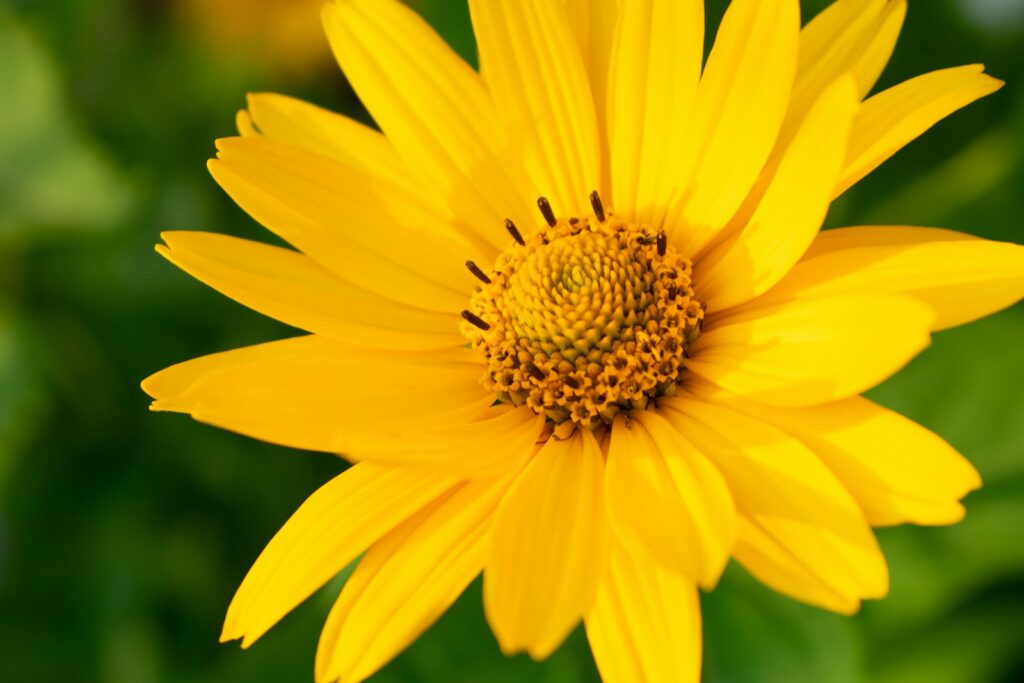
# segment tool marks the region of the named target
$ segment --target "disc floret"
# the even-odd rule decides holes
[[[652,399],[676,393],[688,347],[701,332],[705,307],[693,297],[691,263],[668,245],[664,234],[624,221],[605,211],[595,194],[594,215],[555,218],[546,199],[538,202],[548,226],[524,238],[512,223],[506,225],[515,242],[500,256],[492,273],[484,273],[474,264],[467,264],[481,282],[464,314],[463,333],[488,361],[482,384],[503,402],[528,406],[557,424],[569,422],[592,430],[611,423],[617,415],[646,408]]]

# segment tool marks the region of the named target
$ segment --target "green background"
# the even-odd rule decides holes
[[[290,335],[290,331],[215,294],[160,259],[151,249],[162,229],[204,229],[262,238],[261,230],[223,195],[204,170],[216,137],[233,134],[233,118],[247,91],[279,90],[366,118],[343,78],[329,63],[297,73],[277,69],[269,55],[217,47],[160,0],[0,0],[0,662],[0,681],[200,682],[311,681],[316,638],[338,583],[318,593],[248,652],[216,641],[230,595],[266,541],[310,492],[342,468],[337,458],[271,447],[174,416],[150,414],[138,383],[145,375],[189,357]],[[848,620],[773,595],[733,567],[717,591],[704,597],[707,681],[718,683],[810,682],[955,683],[1024,681],[1024,311],[1020,306],[972,326],[938,334],[933,347],[872,396],[947,437],[979,467],[987,486],[967,500],[968,519],[956,528],[881,530],[892,573],[892,594]],[[881,86],[936,68],[981,61],[1009,87],[943,123],[835,204],[829,225],[874,223],[937,225],[1024,243],[1024,3],[1017,0],[911,0],[908,23]],[[478,584],[446,616],[375,681],[594,681],[596,673],[581,632],[544,664],[501,657],[482,617]],[[435,0],[416,4],[458,50],[473,60],[473,43],[463,2]],[[717,24],[725,2],[708,1],[710,26]],[[825,5],[804,1],[805,17]]]

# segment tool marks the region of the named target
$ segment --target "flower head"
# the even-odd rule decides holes
[[[159,251],[189,273],[252,308],[306,331],[307,335],[201,358],[169,368],[144,382],[154,406],[279,444],[337,453],[357,463],[312,495],[265,548],[229,607],[223,638],[249,644],[362,553],[327,621],[317,657],[318,681],[359,681],[372,674],[431,624],[482,571],[487,617],[503,650],[544,658],[582,619],[603,677],[610,681],[697,681],[701,665],[697,587],[712,588],[731,556],[770,587],[797,599],[847,614],[888,591],[887,569],[870,526],[953,523],[964,514],[960,499],[981,482],[971,465],[934,434],[859,396],[925,349],[932,331],[970,321],[1017,302],[1024,294],[1024,249],[942,230],[905,227],[854,227],[818,232],[832,200],[940,119],[1001,85],[974,65],[931,73],[867,98],[893,48],[906,9],[903,0],[840,0],[801,29],[798,0],[733,0],[705,65],[701,0],[470,1],[482,74],[463,63],[415,13],[393,0],[336,0],[323,11],[327,32],[340,64],[382,132],[287,97],[255,94],[239,117],[240,137],[220,141],[211,173],[240,206],[295,249],[200,233],[167,233]]]

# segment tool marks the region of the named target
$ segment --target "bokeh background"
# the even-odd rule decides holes
[[[243,439],[175,416],[150,414],[138,381],[173,361],[289,335],[291,331],[216,295],[160,259],[152,250],[161,229],[204,229],[262,238],[260,228],[230,203],[204,171],[216,137],[233,134],[233,117],[248,91],[274,90],[295,94],[366,120],[366,115],[328,55],[318,22],[320,0],[0,0],[0,682],[310,682],[317,635],[339,582],[322,591],[247,652],[216,642],[228,599],[263,545],[305,497],[345,465],[333,456],[293,452]],[[931,349],[871,396],[939,432],[978,465],[987,486],[967,500],[968,520],[954,528],[883,530],[880,535],[892,568],[892,595],[848,620],[774,596],[733,566],[717,591],[705,597],[706,681],[716,683],[1019,683],[1024,675],[1024,310],[1021,306],[972,326],[938,334]],[[936,68],[981,61],[1009,87],[939,125],[839,201],[829,224],[902,223],[951,227],[991,238],[1024,242],[1024,0],[910,0],[909,20],[881,86]],[[545,664],[501,657],[482,616],[478,584],[437,625],[375,681],[594,681],[598,678],[581,632]],[[413,3],[468,60],[476,58],[463,0],[419,0]],[[725,0],[708,0],[709,34],[722,14]],[[806,0],[805,19],[821,9],[825,0]]]

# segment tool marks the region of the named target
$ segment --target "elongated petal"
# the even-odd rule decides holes
[[[735,513],[727,487],[719,474],[693,446],[655,414],[643,413],[630,423],[620,419],[614,424],[609,448],[605,492],[610,522],[624,544],[662,564],[671,571],[685,575],[708,587],[714,585],[725,566],[735,537]]]
[[[697,256],[734,214],[758,177],[776,141],[789,99],[796,68],[799,33],[799,3],[795,0],[735,0],[726,13],[700,83],[694,115],[688,133],[693,145],[689,154],[679,162],[688,183],[676,197],[665,226],[683,253]]]
[[[830,5],[807,24],[801,32],[799,62],[793,96],[787,116],[787,125],[798,125],[799,121],[812,105],[817,97],[830,83],[847,74],[854,79],[858,100],[863,99],[875,84],[892,54],[906,15],[906,0],[840,0]]]
[[[501,222],[509,216],[522,226],[535,224],[535,211],[528,211],[526,180],[507,135],[499,124],[498,113],[478,74],[458,56],[415,12],[396,0],[337,0],[324,8],[324,24],[338,62],[367,109],[412,171],[463,222],[458,227],[494,249],[502,249],[508,241]]]
[[[545,418],[527,407],[496,406],[487,409],[479,419],[468,421],[454,421],[450,424],[422,425],[412,429],[398,424],[390,430],[371,433],[349,433],[340,436],[336,449],[351,459],[393,464],[397,466],[425,468],[433,471],[468,477],[494,476],[518,470],[533,451],[545,427]]]
[[[153,409],[190,413],[195,419],[263,440],[297,448],[334,452],[347,440],[399,431],[425,430],[428,425],[466,422],[481,416],[493,399],[478,385],[481,371],[474,351],[467,349],[413,353],[363,350],[315,335],[254,346],[198,358],[169,368],[146,379],[142,388],[154,398]]]
[[[599,446],[589,432],[583,432],[566,441],[548,440],[515,482],[496,513],[492,544],[484,575],[484,603],[487,617],[503,651],[510,654],[526,650],[534,659],[543,659],[561,643],[592,603],[599,577],[595,569],[605,562],[605,513],[602,499],[603,459]]]
[[[260,138],[236,138],[218,141],[219,158],[210,162],[210,170],[227,193],[256,220],[329,269],[358,286],[402,303],[427,309],[449,312],[463,306],[473,284],[463,265],[466,258],[481,258],[481,252],[475,250],[432,212],[417,204],[416,198],[402,187],[384,183],[332,159],[295,147]]]
[[[950,524],[959,521],[965,513],[959,500],[981,485],[980,477],[972,465],[937,435],[900,415],[859,397],[814,407],[779,409],[730,396],[726,392],[706,389],[699,393],[703,397],[775,426],[800,439],[828,466],[861,507],[872,526],[886,526],[905,523],[932,525]]]
[[[593,99],[584,64],[563,3],[546,0],[523,0],[516,2],[501,0],[470,0],[470,8],[480,55],[481,67],[495,101],[499,103],[499,115],[506,126],[519,139],[529,172],[539,193],[548,197],[558,213],[579,215],[588,205],[588,196],[600,183],[600,145]]]
[[[360,562],[331,611],[321,637],[317,654],[316,679],[319,683],[337,680],[354,683],[364,680],[389,661],[429,627],[455,600],[482,570],[488,547],[491,519],[495,508],[507,486],[506,481],[480,481],[464,484],[413,516],[374,544]]]
[[[463,345],[464,339],[458,331],[458,316],[406,306],[359,288],[341,279],[306,256],[294,251],[219,234],[195,232],[166,232],[161,235],[167,246],[159,245],[156,250],[171,262],[218,291],[259,312],[296,327],[354,345],[396,349],[431,349],[448,348]]]
[[[778,591],[804,601],[844,613],[855,611],[861,599],[882,597],[888,590],[888,575],[884,559],[860,508],[827,468],[799,440],[767,424],[722,407],[685,397],[662,402],[666,414],[712,461],[728,481],[740,514],[740,532],[734,556],[762,581]]]
[[[840,195],[938,122],[967,105],[1000,89],[1004,83],[983,73],[983,65],[971,65],[937,71],[914,78],[875,95],[864,103],[855,121],[846,168],[835,191],[836,196]]]
[[[700,607],[696,588],[692,581],[627,552],[623,547],[612,547],[608,567],[593,606],[585,620],[587,636],[602,678],[606,683],[631,683],[637,681],[648,683],[697,683],[700,679],[702,643]]]
[[[819,235],[803,260],[762,300],[766,303],[852,292],[879,292],[912,296],[930,307],[936,315],[934,329],[943,329],[967,323],[1011,305],[1024,298],[1024,246],[984,240],[949,230],[893,226],[889,227],[856,227],[825,231]]]
[[[838,81],[825,92],[811,111],[793,142],[786,151],[767,191],[750,221],[737,236],[719,245],[698,263],[694,274],[698,298],[715,311],[724,310],[755,297],[775,285],[797,262],[813,241],[827,213],[835,183],[845,161],[850,127],[858,104],[853,79],[845,78]]]
[[[881,294],[850,294],[814,299],[803,298],[780,305],[737,309],[735,313],[711,319],[695,346],[692,358],[686,362],[687,368],[711,382],[736,394],[777,405],[790,406],[824,403],[861,393],[892,375],[929,344],[934,315],[926,306],[910,298]]]
[[[565,0],[570,25],[575,33],[593,95],[596,119],[600,136],[602,177],[600,189],[603,196],[610,196],[608,137],[602,133],[607,130],[607,97],[611,48],[621,4],[620,0]]]
[[[305,148],[320,155],[332,157],[365,174],[391,184],[405,187],[408,192],[417,194],[423,203],[432,203],[431,198],[411,173],[388,139],[380,132],[347,117],[295,98],[273,93],[256,93],[248,95],[248,112],[260,135],[276,141]],[[440,205],[434,207],[440,211]]]
[[[665,203],[682,180],[678,174],[679,161],[694,142],[690,135],[688,121],[695,101],[703,57],[704,9],[702,0],[635,0],[624,3],[615,33],[611,59],[608,98],[608,130],[613,206],[618,213],[650,226],[663,223]]]
[[[358,464],[323,486],[304,503],[274,537],[252,567],[237,592],[229,608],[221,639],[225,641],[243,638],[242,647],[248,647],[286,614],[329,580],[369,546],[405,519],[452,487],[455,482],[448,478],[368,464]]]

